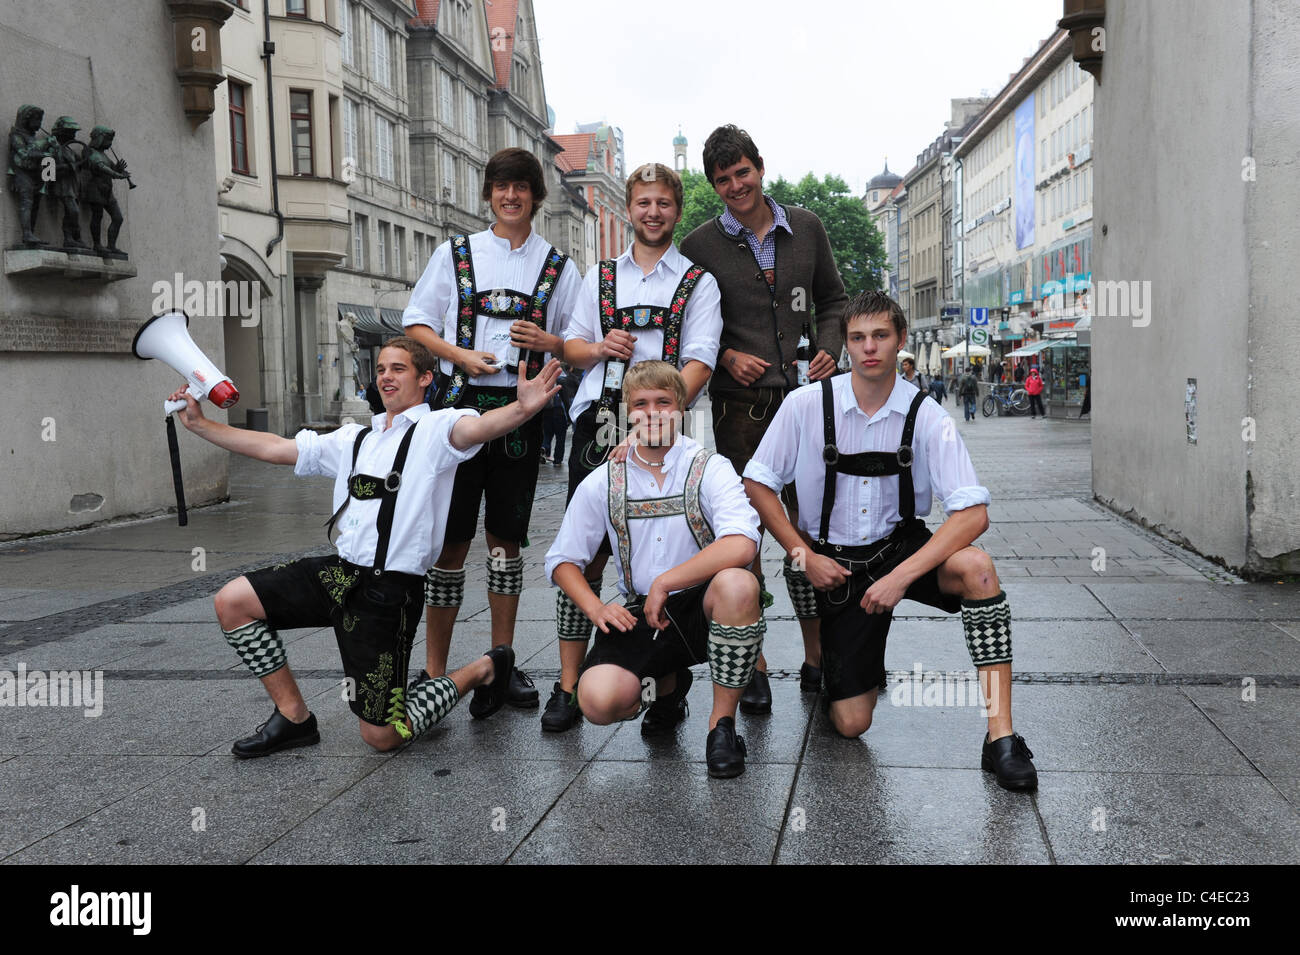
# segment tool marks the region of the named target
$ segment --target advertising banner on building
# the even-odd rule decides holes
[[[1035,228],[1034,152],[1035,148],[1034,125],[1034,94],[1030,93],[1015,111],[1015,214],[1017,249],[1024,249],[1034,244]]]

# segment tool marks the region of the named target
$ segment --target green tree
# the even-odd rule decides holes
[[[681,175],[683,186],[683,217],[674,230],[674,242],[679,245],[686,235],[699,225],[721,214],[726,206],[714,190],[703,173],[695,170],[686,170]]]
[[[795,185],[782,177],[765,185],[765,192],[780,204],[801,206],[817,215],[825,226],[837,266],[849,296],[861,291],[881,288],[880,274],[887,264],[884,238],[875,226],[860,199],[851,193],[845,180],[838,176],[828,175],[820,180],[810,172]],[[689,170],[683,173],[683,216],[674,233],[674,240],[678,243],[697,226],[722,213],[725,206],[701,171]]]

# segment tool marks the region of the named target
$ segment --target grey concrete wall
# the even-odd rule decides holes
[[[1252,478],[1253,506],[1249,524],[1251,563],[1260,568],[1300,573],[1300,449],[1297,445],[1297,410],[1300,406],[1300,378],[1296,359],[1300,352],[1300,325],[1295,318],[1296,264],[1300,259],[1300,166],[1300,8],[1291,0],[1254,0],[1255,22],[1252,56],[1256,80],[1249,109],[1251,128],[1248,154],[1254,161],[1255,182],[1245,182],[1248,237],[1250,312],[1250,413],[1257,421],[1256,441],[1248,449],[1248,467]]]
[[[79,121],[83,140],[94,123],[104,123],[117,128],[116,151],[128,161],[138,190],[115,189],[127,220],[120,242],[138,271],[137,277],[114,283],[0,277],[0,323],[29,321],[33,315],[89,319],[118,326],[142,324],[152,313],[153,282],[181,273],[188,279],[219,280],[212,121],[192,132],[183,112],[180,87],[173,72],[172,24],[162,1],[123,4],[79,4],[18,0],[0,5],[0,113],[6,132],[20,104],[32,101],[46,110],[45,127],[65,112]],[[0,535],[62,529],[126,515],[157,511],[174,503],[160,400],[181,382],[179,376],[160,362],[140,362],[128,353],[11,352],[0,352],[0,381],[4,396],[0,425],[0,451],[7,494],[0,496]],[[190,504],[223,498],[227,487],[227,454],[183,433],[180,441]],[[194,320],[191,336],[219,366],[223,362],[221,318]],[[10,247],[19,240],[16,205],[8,194],[0,198],[0,244]],[[97,509],[77,511],[71,506],[74,495],[96,495],[104,499]],[[58,238],[49,200],[42,214],[41,235],[47,239]],[[54,419],[54,440],[41,440],[50,433],[43,419]],[[209,404],[205,410],[218,419],[226,416]]]
[[[1201,0],[1115,0],[1107,5],[1102,83],[1096,88],[1093,279],[1150,282],[1149,325],[1135,328],[1133,318],[1096,316],[1093,321],[1093,482],[1097,498],[1211,557],[1240,568],[1247,559],[1246,443],[1242,439],[1242,420],[1251,411],[1249,361],[1251,273],[1247,232],[1249,188],[1239,174],[1250,143],[1252,4]],[[1198,380],[1198,444],[1188,444],[1184,421],[1184,396],[1188,377]]]

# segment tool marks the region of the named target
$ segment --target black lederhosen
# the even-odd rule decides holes
[[[613,664],[629,670],[640,679],[649,677],[657,680],[681,669],[707,662],[709,622],[703,607],[704,595],[708,586],[707,582],[670,595],[665,602],[664,613],[670,620],[670,627],[657,633],[646,621],[639,598],[634,598],[625,605],[636,617],[636,625],[631,631],[623,632],[611,626],[608,635],[596,627],[594,643],[582,666],[582,671],[599,664]]]
[[[828,697],[832,701],[856,696],[885,686],[884,655],[893,610],[868,614],[859,603],[869,587],[923,547],[932,534],[915,514],[912,441],[916,417],[927,394],[919,391],[909,406],[898,451],[840,454],[835,444],[833,391],[829,379],[822,384],[823,434],[826,471],[818,536],[814,543],[814,551],[837,560],[853,576],[834,590],[814,592],[821,622],[822,670]],[[865,545],[836,545],[827,540],[835,495],[835,477],[840,473],[877,477],[897,475],[899,482],[899,509],[901,520],[887,537]],[[960,596],[940,592],[937,566],[911,584],[903,597],[954,613],[961,608]]]
[[[305,558],[249,573],[247,577],[266,613],[267,626],[277,630],[333,626],[345,674],[354,681],[355,697],[348,705],[365,723],[388,725],[393,689],[405,687],[412,643],[423,608],[423,577],[388,570],[376,576],[371,569],[352,564],[336,556]]]
[[[450,543],[461,543],[475,538],[481,505],[484,510],[484,526],[487,532],[507,541],[523,542],[527,536],[539,470],[543,419],[539,412],[519,428],[487,443],[471,458],[461,463],[456,470],[444,540]],[[516,399],[516,388],[489,388],[470,385],[458,406],[485,412],[510,403]],[[444,376],[434,400],[434,407],[443,407],[442,397],[447,380]]]
[[[852,578],[834,590],[814,592],[821,623],[821,665],[828,697],[832,701],[856,696],[885,685],[885,647],[894,612],[868,613],[859,605],[867,589],[922,547],[931,535],[923,520],[915,519],[907,524],[900,524],[889,537],[867,545],[855,546],[815,545],[814,550],[834,559],[852,573]],[[936,566],[911,584],[903,597],[953,613],[960,611],[961,596],[940,592]]]

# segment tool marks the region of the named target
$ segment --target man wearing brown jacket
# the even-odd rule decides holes
[[[741,474],[788,392],[797,386],[796,351],[803,323],[811,322],[816,353],[809,366],[809,379],[816,381],[834,374],[843,343],[839,321],[847,300],[824,226],[815,214],[795,206],[782,207],[762,192],[763,162],[749,134],[731,124],[715,129],[705,142],[703,160],[706,176],[726,206],[724,214],[697,227],[681,242],[682,253],[714,275],[721,290],[723,323],[718,361],[709,385],[716,447]],[[819,626],[813,590],[804,573],[785,563],[786,584],[804,637],[805,659],[800,672],[802,690],[816,693],[821,683]],[[746,713],[770,713],[772,699],[763,658],[739,706]],[[754,571],[763,579],[758,557]]]

